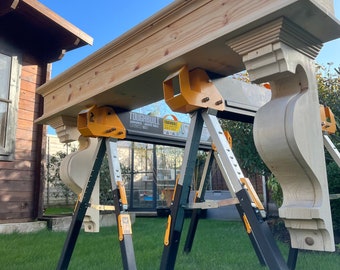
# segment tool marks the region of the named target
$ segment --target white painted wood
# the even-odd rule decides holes
[[[290,233],[292,247],[300,249],[331,251],[335,250],[324,154],[315,69],[313,54],[317,54],[317,45],[314,53],[310,46],[300,47],[301,39],[311,41],[309,45],[313,44],[313,37],[308,37],[308,34],[301,32],[298,27],[280,20],[257,29],[233,40],[229,43],[237,50],[242,53],[245,64],[251,78],[257,81],[270,81],[272,92],[271,101],[267,103],[257,111],[254,124],[254,140],[259,154],[280,183],[283,191],[283,204],[279,209],[279,213]],[[262,35],[267,35],[267,41],[260,47]],[[249,45],[251,39],[256,48]],[[271,31],[274,24],[276,31]],[[297,31],[301,33],[296,36]]]
[[[61,143],[68,143],[73,141],[77,141],[80,136],[80,132],[77,128],[77,124],[76,117],[64,116],[60,116],[53,118],[49,123],[50,126],[54,128],[59,139]]]
[[[84,190],[88,180],[90,174],[90,170],[92,169],[89,165],[94,158],[94,153],[98,144],[98,140],[94,138],[90,138],[80,137],[78,141],[79,141],[79,148],[77,152],[72,153],[64,158],[61,164],[60,169],[60,176],[62,181],[75,193],[79,196]],[[88,208],[83,222],[85,231],[88,232],[99,232],[99,210],[92,208]],[[99,178],[98,178],[94,187],[90,201],[90,203],[95,205],[99,205]]]

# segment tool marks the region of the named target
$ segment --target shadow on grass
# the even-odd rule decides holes
[[[216,270],[223,269],[240,269],[244,270],[267,269],[260,265],[247,235],[241,222],[218,221],[203,219],[199,223],[193,247],[191,253],[186,255],[182,252],[189,223],[186,219],[183,231],[175,269],[194,269],[201,270],[212,269]],[[66,233],[60,232],[41,231],[40,233],[0,235],[0,261],[1,269],[15,270],[26,269],[55,269],[66,237]],[[71,261],[69,269],[122,269],[122,265],[116,227],[102,228],[100,232],[92,234],[81,232],[78,239]],[[163,238],[167,222],[167,218],[137,218],[133,226],[133,237],[134,247],[138,269],[147,270],[159,269],[160,261],[163,249]],[[340,264],[340,256],[334,253],[312,252],[300,252],[296,269],[337,269]],[[279,241],[279,246],[285,257],[287,257],[288,245]]]

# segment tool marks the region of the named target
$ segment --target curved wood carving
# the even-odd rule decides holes
[[[321,129],[319,113],[317,109],[318,105],[315,84],[312,80],[308,80],[308,76],[302,66],[297,66],[296,73],[288,77],[272,82],[272,100],[260,109],[255,117],[254,130],[254,139],[259,153],[269,168],[274,174],[282,187],[284,199],[283,204],[279,210],[279,216],[285,220],[285,224],[290,233],[292,246],[297,248],[304,249],[334,251],[333,234],[329,203],[329,198]]]
[[[91,138],[87,138],[80,136],[78,140],[79,142],[79,148],[77,152],[72,153],[64,158],[61,164],[60,171],[60,176],[62,180],[72,191],[78,195],[80,195],[82,191],[84,186],[87,182],[91,168],[88,167],[90,161],[94,159],[94,153],[96,149],[97,139]],[[84,228],[86,232],[99,232],[99,211],[92,208],[88,208],[84,220]],[[99,205],[99,178],[94,187],[90,201],[92,204]]]
[[[279,210],[279,216],[283,218],[291,236],[291,244],[293,248],[327,251],[331,251],[335,249],[326,172],[316,80],[314,59],[321,47],[321,42],[296,25],[288,21],[284,17],[258,28],[244,35],[231,40],[228,45],[243,56],[243,60],[252,80],[258,81],[270,81],[272,92],[272,100],[258,110],[255,117],[254,128],[254,140],[259,154],[280,183],[283,191],[283,204]]]

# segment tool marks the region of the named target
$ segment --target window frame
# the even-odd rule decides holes
[[[20,92],[21,61],[21,55],[14,49],[9,46],[4,42],[0,40],[0,53],[5,55],[11,57],[11,65],[10,76],[8,101],[5,102],[8,104],[7,115],[7,120],[5,132],[5,147],[0,146],[0,161],[13,161],[15,156],[15,150],[16,134],[18,114],[18,108]]]

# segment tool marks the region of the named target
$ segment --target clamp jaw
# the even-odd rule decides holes
[[[78,129],[81,134],[85,137],[110,137],[118,139],[124,139],[126,136],[126,130],[124,126],[112,107],[106,106],[100,107],[94,106],[91,107],[82,111],[78,115]]]
[[[320,105],[320,111],[321,121],[322,131],[327,133],[330,134],[334,134],[336,131],[336,123],[334,115],[330,108],[328,106]]]
[[[224,111],[224,100],[218,90],[211,81],[206,71],[197,68],[189,72],[188,67],[184,66],[179,70],[170,75],[164,80],[163,85],[164,98],[169,107],[174,111],[184,113],[188,113],[196,110],[200,108],[211,108],[220,111]],[[175,89],[178,85],[179,89]]]

